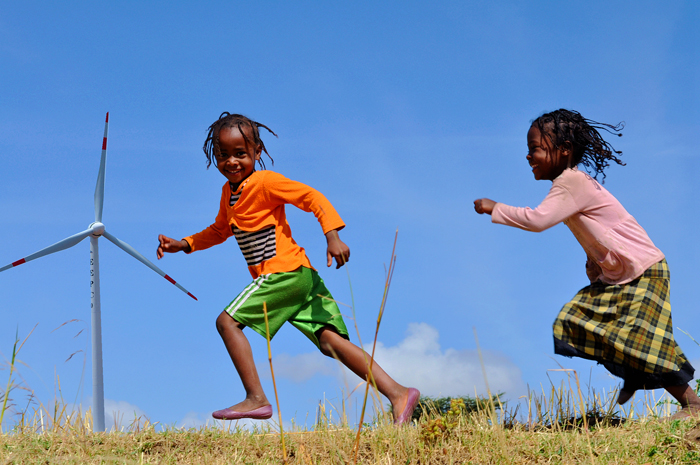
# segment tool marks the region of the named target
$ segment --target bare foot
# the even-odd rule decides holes
[[[631,391],[622,389],[619,391],[619,395],[617,401],[618,404],[621,405],[625,404],[634,394],[636,392],[633,390]]]
[[[669,417],[664,420],[670,421],[679,420],[700,419],[700,406],[694,405],[688,405],[690,406],[685,406],[680,410],[679,410]]]

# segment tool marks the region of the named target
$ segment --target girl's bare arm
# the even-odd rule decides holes
[[[160,259],[163,257],[165,252],[171,253],[175,253],[181,251],[190,252],[191,248],[188,242],[184,240],[176,240],[168,237],[161,234],[158,236],[159,244],[157,251],[157,258]]]

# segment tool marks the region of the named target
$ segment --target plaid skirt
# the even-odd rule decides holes
[[[555,353],[566,356],[575,356],[593,360],[602,364],[613,374],[624,379],[625,390],[654,389],[666,386],[686,385],[693,377],[694,370],[674,339],[669,298],[670,273],[665,259],[649,267],[639,278],[627,284],[611,285],[598,281],[582,289],[562,308],[553,325]]]

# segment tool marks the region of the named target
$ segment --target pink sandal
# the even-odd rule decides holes
[[[242,412],[236,411],[231,408],[228,408],[216,411],[212,413],[213,418],[223,420],[235,420],[247,418],[252,419],[269,419],[272,415],[272,408],[270,404],[247,412]]]
[[[395,418],[394,425],[402,425],[408,423],[411,419],[414,411],[419,401],[420,393],[417,389],[413,388],[409,388],[407,398],[406,405],[403,411],[399,416]]]

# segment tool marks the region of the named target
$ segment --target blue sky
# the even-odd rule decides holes
[[[0,8],[0,120],[0,265],[7,264],[86,228],[93,220],[93,200],[105,112],[111,112],[104,221],[108,231],[154,260],[158,233],[180,238],[209,226],[216,214],[223,177],[214,169],[206,170],[202,148],[207,128],[224,111],[243,113],[271,127],[280,138],[262,134],[279,173],[317,188],[331,200],[347,224],[340,236],[353,250],[348,270],[325,269],[325,240],[313,215],[287,209],[293,232],[339,302],[355,302],[359,332],[366,346],[372,340],[394,233],[399,229],[396,270],[379,336],[378,361],[400,382],[434,396],[486,393],[473,330],[478,332],[490,386],[512,400],[564,377],[547,369],[575,368],[584,383],[602,391],[619,383],[594,363],[553,356],[551,324],[561,306],[586,284],[584,252],[563,224],[537,235],[495,224],[473,212],[472,200],[483,196],[514,205],[536,207],[551,183],[534,181],[525,159],[529,122],[545,111],[568,107],[600,122],[626,122],[624,137],[612,141],[628,165],[609,168],[605,186],[625,205],[666,255],[672,272],[674,324],[700,339],[694,299],[700,254],[697,238],[700,111],[700,6],[695,2],[457,2],[204,2],[76,2],[66,5],[47,2],[4,3]],[[126,424],[136,411],[166,425],[199,425],[215,410],[241,401],[243,390],[213,323],[222,309],[251,279],[235,241],[191,255],[170,255],[157,264],[200,299],[195,302],[107,241],[101,240],[101,260],[105,393],[109,409],[123,412]],[[89,243],[0,273],[0,351],[8,358],[17,330],[21,337],[38,325],[20,353],[22,382],[45,404],[61,391],[64,400],[90,406],[89,287]],[[356,412],[360,396],[345,397],[360,381],[341,372],[290,325],[277,334],[272,347],[284,422],[310,423],[320,399]],[[264,338],[248,334],[270,400],[273,396]],[[679,331],[676,338],[696,366],[700,365],[700,347]],[[16,392],[19,407],[27,402],[24,393]]]

